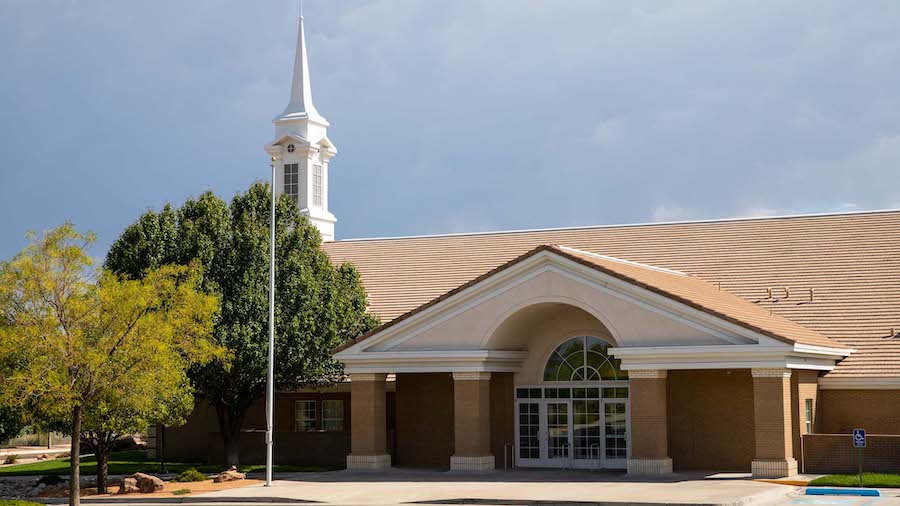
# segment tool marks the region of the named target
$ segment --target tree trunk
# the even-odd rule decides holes
[[[76,405],[72,411],[71,441],[70,452],[70,472],[69,495],[69,506],[80,506],[80,449],[81,437],[82,415],[82,406]]]
[[[227,466],[239,466],[239,454],[240,436],[244,418],[246,413],[246,409],[237,413],[232,413],[227,406],[216,406],[217,418],[224,447]]]
[[[101,432],[97,436],[96,452],[97,466],[97,482],[98,494],[108,494],[108,470],[109,448],[107,441],[109,434]]]

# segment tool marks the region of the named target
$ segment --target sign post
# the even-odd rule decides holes
[[[858,463],[859,485],[861,488],[863,485],[863,465],[862,461],[863,455],[863,450],[866,446],[866,434],[865,429],[857,428],[853,430],[853,438],[852,436],[853,446],[857,449],[858,455]]]

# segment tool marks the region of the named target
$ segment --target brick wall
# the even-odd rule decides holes
[[[194,411],[189,415],[185,424],[176,428],[157,428],[157,449],[161,450],[166,460],[186,462],[207,462],[209,457],[210,434],[218,431],[215,412],[204,400],[198,400],[195,404]]]
[[[900,390],[820,390],[819,397],[818,421],[816,431],[825,434],[848,434],[855,428],[865,428],[868,433],[894,435],[900,434]]]
[[[762,460],[773,460],[789,458],[793,458],[792,407],[791,379],[782,377],[758,377],[753,377],[754,403],[755,442],[755,458]]]
[[[450,373],[430,373],[426,374],[396,374],[396,445],[397,449],[396,464],[400,466],[435,468],[447,468],[454,448],[453,441],[454,422],[453,413],[453,381]]]
[[[812,401],[812,411],[813,433],[817,432],[816,425],[818,418],[816,414],[818,399],[818,371],[794,370],[792,376],[792,410],[793,432],[793,455],[802,467],[801,436],[807,434],[806,427],[806,410],[805,406],[807,398]]]
[[[345,393],[280,393],[276,394],[274,430],[275,448],[274,458],[276,464],[331,466],[342,467],[345,463],[345,457],[350,448],[350,395]],[[198,401],[185,426],[158,431],[158,437],[164,446],[166,459],[172,461],[225,463],[225,456],[215,412],[205,401]],[[303,400],[344,399],[344,430],[331,432],[294,432],[294,401]],[[264,432],[265,426],[265,401],[261,400],[252,405],[246,417],[240,443],[240,461],[247,464],[261,464],[265,462]],[[316,410],[322,410],[320,401]]]
[[[667,387],[666,378],[649,378],[631,377],[630,382],[630,398],[632,441],[631,456],[635,459],[655,459],[664,458],[668,455],[667,424]]]
[[[748,472],[754,455],[755,438],[754,430],[753,386],[749,369],[737,370],[668,371],[669,449],[675,470],[687,470],[692,469]]]
[[[491,451],[495,458],[495,467],[499,469],[504,468],[504,461],[511,468],[513,464],[513,450],[506,451],[506,445],[515,443],[515,412],[514,389],[514,373],[492,373],[491,380]],[[505,450],[507,456],[505,461],[504,459]]]
[[[802,436],[803,451],[805,459],[805,468],[802,472],[817,474],[846,473],[856,473],[858,469],[858,450],[852,446],[852,436],[848,434],[814,434]],[[867,447],[862,450],[863,460],[863,471],[868,472],[882,472],[897,473],[900,469],[900,436],[894,435],[867,435]]]

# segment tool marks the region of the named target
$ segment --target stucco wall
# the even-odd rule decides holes
[[[749,369],[736,369],[732,370],[710,370],[668,371],[669,448],[675,470],[710,470],[748,472],[755,448],[753,396],[753,384]]]
[[[541,303],[566,304],[579,307],[602,323],[620,346],[640,346],[725,344],[721,339],[636,304],[555,272],[544,272],[503,292],[486,299],[458,314],[435,324],[406,341],[383,349],[400,350],[439,350],[488,349],[523,350],[529,348],[529,337],[502,332],[494,334],[502,324],[528,306]],[[372,349],[382,349],[379,344]]]

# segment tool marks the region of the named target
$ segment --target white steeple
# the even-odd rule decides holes
[[[301,3],[301,9],[293,70],[293,76],[290,101],[284,111],[277,119],[298,118],[307,118],[320,123],[328,124],[325,118],[321,117],[313,104],[309,72],[308,57],[305,38],[304,23]]]
[[[265,147],[267,152],[275,161],[277,172],[276,191],[279,195],[285,193],[291,196],[300,208],[318,228],[324,241],[333,241],[336,218],[328,210],[328,183],[329,161],[337,152],[335,146],[327,137],[328,121],[319,114],[314,105],[312,99],[307,50],[301,4],[297,41],[290,100],[284,111],[274,119],[275,129],[275,141]]]

